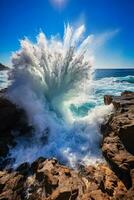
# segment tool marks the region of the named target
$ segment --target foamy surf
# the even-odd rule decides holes
[[[91,68],[93,57],[90,52],[90,45],[94,36],[90,35],[85,38],[83,35],[85,28],[83,25],[75,30],[68,25],[65,29],[64,37],[63,40],[53,36],[51,39],[47,39],[44,33],[40,33],[37,38],[37,42],[34,44],[27,39],[21,41],[21,48],[18,52],[14,53],[12,61],[13,63],[13,84],[9,87],[7,95],[10,99],[18,105],[26,110],[29,119],[29,123],[33,125],[35,129],[33,136],[28,140],[24,137],[17,139],[17,146],[11,150],[11,156],[16,159],[14,166],[26,161],[31,162],[39,156],[50,157],[57,157],[61,162],[73,167],[77,166],[78,163],[88,164],[101,160],[100,144],[101,140],[101,136],[99,126],[112,111],[112,106],[101,106],[90,109],[90,104],[95,103],[91,98]],[[85,110],[84,114],[82,114],[84,108]]]

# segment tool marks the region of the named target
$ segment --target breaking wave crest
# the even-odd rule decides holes
[[[127,76],[125,77],[120,77],[117,79],[121,82],[123,82],[134,83],[134,76]]]
[[[57,37],[51,37],[51,39],[47,39],[44,33],[40,33],[37,38],[37,42],[33,43],[26,39],[21,41],[21,49],[14,54],[12,60],[13,66],[13,70],[12,74],[13,82],[8,91],[8,97],[14,102],[25,109],[29,119],[29,123],[35,127],[34,136],[27,141],[24,137],[18,139],[16,148],[11,151],[11,155],[16,158],[15,166],[25,161],[32,161],[40,156],[51,157],[57,157],[60,161],[73,167],[77,165],[78,162],[82,162],[86,163],[95,162],[101,158],[101,154],[99,148],[101,137],[99,133],[99,125],[103,122],[105,118],[112,110],[112,106],[106,106],[94,107],[91,101],[89,105],[88,103],[90,99],[91,91],[90,86],[92,81],[91,76],[91,66],[93,61],[93,57],[90,53],[89,48],[93,38],[92,34],[85,38],[83,34],[85,30],[84,24],[75,30],[68,25],[65,29],[63,41]],[[79,109],[83,113],[83,109],[85,109],[84,114],[79,113]]]

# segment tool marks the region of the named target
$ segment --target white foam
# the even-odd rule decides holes
[[[40,156],[51,157],[56,157],[61,161],[73,167],[77,165],[78,162],[90,163],[101,159],[101,155],[99,148],[101,137],[99,133],[99,127],[105,118],[112,110],[112,106],[97,107],[90,112],[85,117],[81,117],[74,116],[70,109],[70,104],[79,105],[86,103],[89,97],[90,100],[90,92],[91,72],[90,67],[92,64],[92,60],[93,56],[90,56],[89,51],[90,44],[92,40],[92,36],[84,38],[83,34],[85,29],[84,25],[75,30],[68,25],[65,29],[65,32],[63,41],[55,37],[47,39],[44,33],[40,33],[37,39],[37,43],[34,44],[27,39],[21,41],[21,49],[13,55],[13,59],[12,60],[14,69],[13,74],[14,81],[8,90],[8,97],[14,102],[25,109],[28,115],[29,121],[35,128],[34,136],[27,141],[26,138],[18,139],[18,145],[11,151],[11,155],[16,158],[15,166],[25,161],[29,161],[30,162]],[[44,139],[48,136],[46,143],[45,143]],[[47,133],[46,129],[49,130]]]

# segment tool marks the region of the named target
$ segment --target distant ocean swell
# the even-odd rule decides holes
[[[118,80],[121,82],[127,82],[133,84],[134,82],[134,76],[128,76],[124,77],[120,77]]]

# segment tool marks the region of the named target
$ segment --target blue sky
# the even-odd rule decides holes
[[[36,37],[40,30],[44,31],[48,37],[49,37],[58,33],[63,37],[64,27],[64,23],[69,23],[76,27],[78,24],[85,23],[86,29],[86,34],[93,34],[97,37],[102,35],[107,36],[105,42],[100,46],[96,49],[95,54],[96,59],[95,63],[95,67],[105,68],[116,67],[129,67],[134,68],[134,0],[0,0],[0,11],[1,15],[0,20],[0,62],[7,64],[11,63],[9,60],[12,52],[19,49],[19,40],[26,36],[30,39],[34,41]]]

